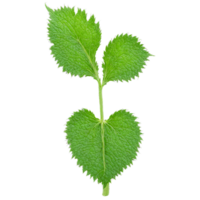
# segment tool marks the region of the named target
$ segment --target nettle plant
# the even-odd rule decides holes
[[[139,41],[137,37],[126,34],[117,35],[107,46],[104,52],[103,61],[103,80],[101,81],[98,72],[98,65],[95,56],[97,50],[100,45],[101,33],[99,23],[95,23],[95,18],[92,14],[88,21],[85,11],[80,9],[75,13],[74,8],[64,7],[60,9],[54,10],[46,6],[50,16],[48,27],[48,35],[51,43],[53,44],[50,49],[57,62],[59,67],[63,67],[63,71],[79,77],[87,76],[91,76],[98,82],[99,90],[100,119],[96,118],[92,112],[86,109],[79,110],[70,117],[66,125],[66,137],[73,157],[77,159],[77,164],[83,167],[83,172],[87,171],[87,175],[89,175],[103,185],[103,195],[106,196],[109,194],[109,183],[126,168],[131,165],[133,160],[136,159],[137,153],[140,146],[141,138],[141,131],[135,116],[125,110],[120,110],[111,115],[108,120],[104,120],[102,91],[103,87],[110,81],[129,81],[139,75],[147,59],[151,55],[143,46]]]

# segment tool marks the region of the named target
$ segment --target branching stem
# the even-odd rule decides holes
[[[97,83],[97,97],[98,111],[98,115],[101,125],[101,131],[102,147],[103,159],[104,171],[105,173],[106,168],[105,155],[105,151],[104,134],[104,125],[106,116],[105,113],[105,103],[104,88],[105,88],[102,83],[100,79],[99,79]],[[102,189],[102,197],[108,197],[108,196],[110,193],[110,184],[106,184],[108,185],[106,187]]]

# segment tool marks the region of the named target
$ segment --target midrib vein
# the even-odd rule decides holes
[[[95,68],[94,64],[92,62],[90,57],[85,48],[82,44],[78,37],[78,35],[77,35],[76,31],[72,25],[68,20],[67,23],[70,27],[71,27],[73,31],[76,36],[76,38],[74,36],[74,40],[75,38],[81,46],[83,49],[86,55],[89,60],[90,63],[94,71],[95,75],[98,81],[99,76],[98,78],[98,73],[96,69]],[[68,26],[65,27],[67,27],[69,32],[70,32],[70,30]]]
[[[91,60],[91,59],[85,48],[82,44],[78,38],[77,40],[83,49],[92,67],[94,71],[96,76],[98,77],[97,74],[98,74],[92,61]]]
[[[105,148],[104,135],[104,125],[105,124],[101,123],[101,132],[102,140],[102,144],[103,148],[102,149],[103,159],[104,173],[105,174],[106,165],[105,160]]]

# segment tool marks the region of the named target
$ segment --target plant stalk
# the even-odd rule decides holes
[[[104,169],[104,173],[106,168],[105,163],[105,152],[104,135],[104,124],[106,116],[105,111],[105,101],[104,88],[102,83],[100,79],[99,79],[97,83],[97,96],[98,112],[98,116],[101,123],[101,130],[102,146],[103,161]],[[101,196],[104,197],[108,197],[110,194],[110,184],[107,184],[105,188],[103,189],[101,189]]]
[[[97,83],[97,98],[98,110],[98,114],[101,124],[105,121],[105,116],[106,118],[105,113],[105,104],[104,89],[101,81],[100,79]]]
[[[109,194],[109,182],[104,189],[103,187],[103,194],[101,195],[105,196],[108,196]]]

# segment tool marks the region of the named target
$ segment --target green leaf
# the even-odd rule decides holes
[[[140,42],[138,42],[138,38],[130,35],[124,34],[126,35],[119,35],[111,41],[109,43],[104,52],[104,56],[103,58],[104,62],[102,66],[103,68],[103,85],[110,81],[128,81],[135,78],[139,73],[145,64],[145,62],[150,55]]]
[[[53,44],[50,49],[51,49],[53,55],[59,66],[62,66],[64,71],[73,75],[77,75],[81,77],[86,76],[91,76],[97,79],[98,75],[98,66],[96,62],[95,55],[98,48],[100,44],[101,36],[101,32],[99,27],[99,23],[95,23],[95,19],[92,15],[87,22],[87,17],[85,11],[81,11],[79,8],[77,13],[75,13],[74,8],[65,7],[60,9],[54,10],[46,6],[47,10],[49,11],[50,17],[48,28],[48,33],[50,41]]]
[[[105,105],[104,90],[106,85],[111,81],[118,82],[128,82],[140,77],[149,62],[150,57],[157,57],[157,55],[152,54],[142,42],[140,37],[126,33],[116,34],[113,39],[107,43],[102,51],[102,64],[100,68],[97,59],[98,51],[103,43],[103,30],[96,16],[77,6],[61,6],[55,9],[44,3],[43,5],[47,13],[46,35],[47,41],[50,45],[49,51],[52,59],[60,70],[61,67],[63,73],[76,77],[91,77],[95,80],[97,88],[98,118],[95,112],[88,108],[81,108],[73,112],[66,119],[63,125],[64,129],[63,131],[65,144],[71,158],[89,179],[95,181],[102,187],[101,190],[102,197],[109,197],[110,185],[127,170],[134,165],[134,161],[141,153],[141,147],[145,141],[143,137],[144,133],[138,118],[130,109],[122,109],[116,110],[106,118],[105,111]],[[103,78],[100,78],[100,73]]]
[[[98,179],[98,182],[103,184],[104,189],[106,187],[107,183],[111,182],[111,179],[114,178],[123,171],[124,168],[131,164],[133,159],[136,159],[137,153],[141,139],[141,132],[135,117],[130,113],[124,110],[121,110],[111,115],[109,119],[104,122],[103,127],[103,133],[102,130],[101,123],[99,119],[95,117],[93,113],[85,109],[78,111],[73,114],[67,123],[67,127],[65,132],[67,133],[67,139],[71,149],[73,157],[74,157],[78,160],[77,164],[80,166],[83,166],[83,172],[87,170],[87,175],[91,175],[94,180]],[[102,133],[105,135],[102,137]],[[103,143],[102,139],[105,141]],[[104,156],[105,158],[105,163],[104,160]]]

